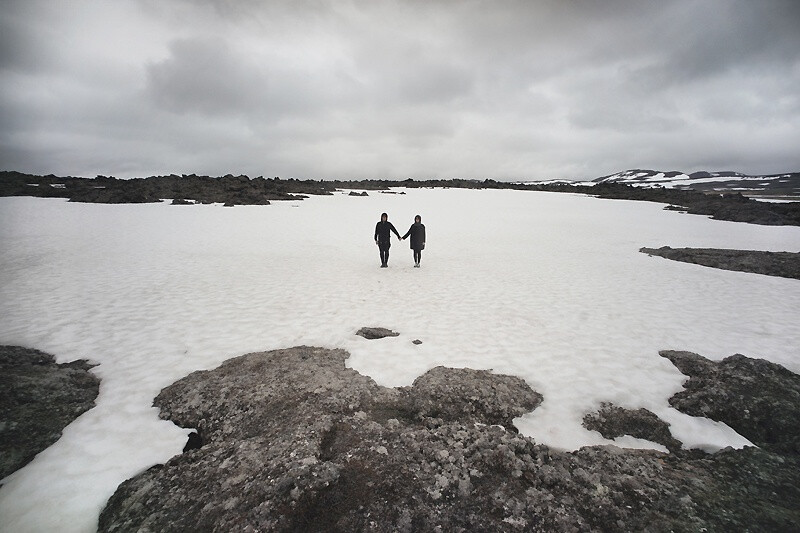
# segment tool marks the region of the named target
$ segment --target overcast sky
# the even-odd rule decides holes
[[[444,1],[70,0],[1,0],[0,5],[0,168],[40,174],[140,176],[169,173],[240,174],[305,178],[483,178],[506,179],[592,178],[630,168],[669,170],[734,170],[761,174],[800,170],[800,0],[522,1]]]

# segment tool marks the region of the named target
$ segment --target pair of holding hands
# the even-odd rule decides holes
[[[379,244],[378,240],[375,240],[375,244],[377,245]],[[400,238],[401,241],[406,240],[406,238]]]

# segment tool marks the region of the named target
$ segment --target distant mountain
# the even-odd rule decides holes
[[[600,183],[619,183],[642,187],[659,187],[681,189],[691,189],[706,192],[739,192],[744,196],[767,199],[791,199],[796,201],[800,196],[800,172],[753,176],[731,171],[715,172],[700,171],[689,174],[678,171],[665,171],[632,169],[601,177],[589,182],[583,182],[584,185],[592,185]]]

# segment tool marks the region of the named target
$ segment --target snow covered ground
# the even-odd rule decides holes
[[[406,195],[330,196],[263,206],[98,205],[69,203],[60,199],[0,198],[0,343],[29,346],[54,354],[60,363],[84,357],[101,364],[93,370],[103,379],[97,405],[66,428],[63,437],[23,469],[5,479],[0,492],[0,531],[93,531],[100,510],[121,481],[180,452],[188,432],[160,419],[150,402],[160,389],[194,370],[213,368],[228,357],[303,344],[346,348],[352,355],[348,365],[388,386],[407,385],[433,365],[484,368],[520,376],[544,396],[544,404],[516,422],[521,431],[550,446],[569,449],[608,441],[580,427],[583,415],[605,400],[629,408],[647,407],[672,424],[673,434],[688,445],[710,449],[747,442],[724,425],[680,414],[666,403],[685,379],[658,351],[684,348],[718,360],[734,353],[766,358],[800,373],[800,281],[719,270],[652,258],[638,252],[640,246],[710,247],[800,252],[800,228],[748,225],[665,211],[656,203],[606,200],[577,195],[499,190],[408,190]],[[407,242],[393,244],[389,269],[381,269],[371,234],[383,210],[402,234],[420,213],[429,236],[420,269],[415,269]],[[400,337],[369,341],[353,334],[362,326],[384,326],[400,332]],[[658,448],[655,444],[628,438],[617,444]]]

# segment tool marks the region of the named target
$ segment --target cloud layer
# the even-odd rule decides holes
[[[141,0],[53,2],[45,0],[9,0],[0,11],[0,167],[30,172],[80,175],[111,174],[122,177],[169,173],[276,175],[310,178],[454,177],[508,179],[590,178],[628,168],[736,170],[760,174],[800,169],[800,4],[792,0],[668,0],[660,3],[616,1],[369,1]]]

